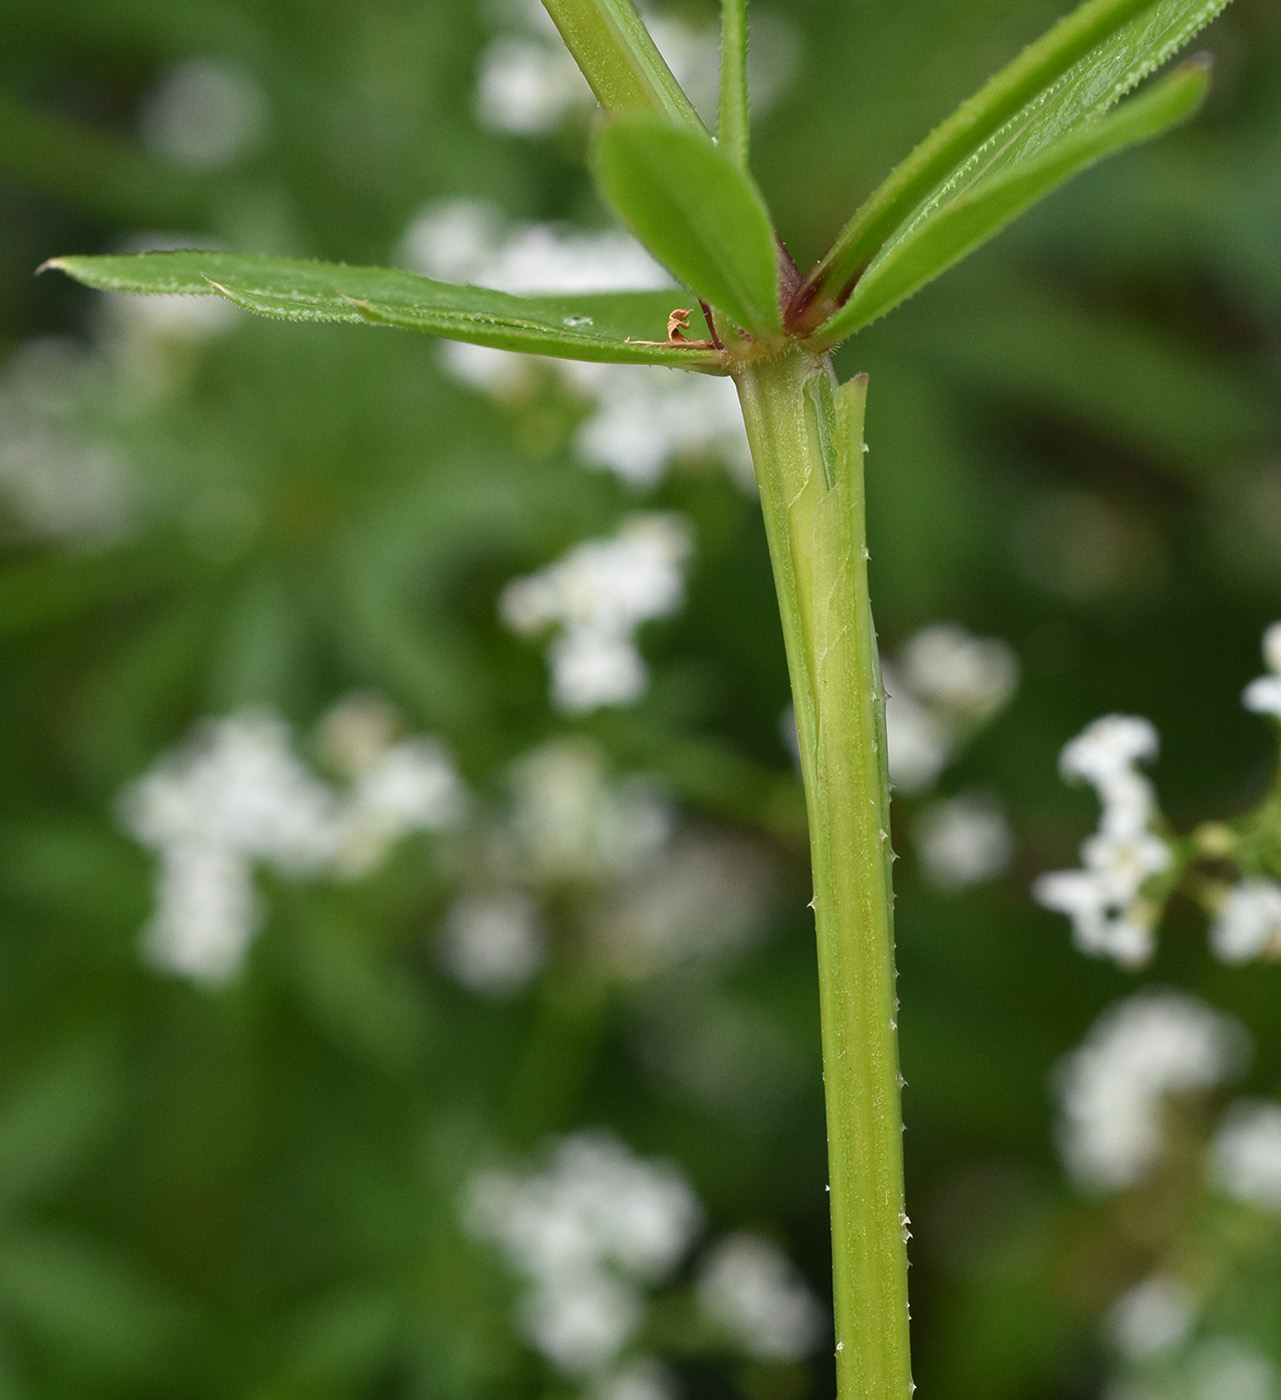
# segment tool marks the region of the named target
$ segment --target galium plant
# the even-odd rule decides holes
[[[60,257],[48,264],[107,291],[218,295],[250,310],[287,319],[397,326],[486,346],[579,360],[658,365],[734,379],[758,481],[784,632],[810,823],[830,1164],[838,1389],[844,1400],[903,1400],[913,1391],[908,1352],[907,1225],[903,1193],[884,702],[869,601],[863,494],[865,376],[838,384],[830,356],[837,345],[903,301],[1080,169],[1190,117],[1205,95],[1208,65],[1198,58],[1126,96],[1217,14],[1227,0],[1090,0],[1017,57],[927,137],[864,202],[807,274],[793,265],[748,168],[746,0],[724,0],[719,109],[713,138],[668,68],[631,0],[543,0],[602,108],[592,159],[602,196],[690,294],[637,292],[529,298],[392,271],[194,251],[105,257]]]

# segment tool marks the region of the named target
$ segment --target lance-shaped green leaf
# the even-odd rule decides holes
[[[838,306],[878,252],[904,224],[922,217],[932,206],[1037,152],[1078,126],[1098,117],[1180,48],[1225,7],[1229,0],[1088,0],[1018,56],[945,120],[899,165],[854,215],[792,301],[788,323],[811,328]]]
[[[579,360],[676,365],[703,370],[721,371],[724,356],[707,348],[669,344],[665,338],[667,318],[680,294],[660,291],[524,297],[478,287],[450,284],[401,271],[200,251],[92,257],[59,257],[46,263],[91,286],[114,292],[220,295],[250,311],[290,320],[389,325],[496,348]]]
[[[780,324],[775,243],[765,203],[751,177],[705,137],[649,117],[626,117],[613,123],[600,135],[595,154],[595,173],[604,196],[647,247],[679,279],[741,327],[751,331],[776,329]]]
[[[873,261],[842,308],[814,334],[815,344],[829,347],[874,320],[943,272],[1060,184],[1103,157],[1154,136],[1192,115],[1203,99],[1208,85],[1208,59],[1191,60],[1115,111],[1071,131],[1046,146],[952,196],[890,241]]]
[[[696,131],[704,131],[703,123],[656,46],[632,0],[543,0],[544,7],[557,27],[569,51],[605,111],[615,115],[630,112],[648,112],[665,115],[669,121]]]

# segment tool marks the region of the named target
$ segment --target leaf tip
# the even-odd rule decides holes
[[[69,273],[70,271],[65,257],[55,257],[46,260],[35,269],[33,276],[38,276],[50,270],[57,270]]]

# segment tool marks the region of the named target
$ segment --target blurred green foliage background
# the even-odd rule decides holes
[[[496,201],[509,220],[607,224],[581,163],[589,121],[580,111],[540,136],[500,131],[477,116],[476,79],[488,47],[518,22],[481,4],[426,0],[77,0],[18,4],[0,14],[0,562],[0,1397],[221,1397],[252,1400],[565,1395],[591,1391],[524,1344],[513,1316],[520,1279],[460,1222],[467,1180],[582,1126],[609,1128],[639,1156],[675,1161],[703,1202],[706,1236],[748,1229],[781,1245],[821,1296],[828,1270],[817,1017],[799,784],[779,732],[787,688],[762,532],[752,498],[703,452],[645,491],[583,462],[574,444],[585,402],[551,377],[497,400],[447,374],[434,341],[365,329],[296,327],[238,316],[208,330],[164,329],[35,267],[48,255],[115,250],[157,233],[249,251],[387,264],[423,206],[463,197]],[[1281,16],[1267,0],[1238,0],[1204,37],[1217,62],[1211,105],[1191,127],[1089,174],[838,355],[842,374],[869,370],[869,523],[878,624],[886,649],[940,618],[1009,642],[1022,667],[1017,697],[947,768],[936,791],[997,793],[1015,834],[1015,859],[1001,878],[951,893],[931,883],[912,850],[913,799],[896,811],[900,993],[917,1382],[932,1400],[1063,1400],[1100,1396],[1120,1367],[1099,1318],[1171,1253],[1198,1279],[1216,1325],[1281,1365],[1281,1238],[1274,1215],[1231,1216],[1190,1189],[1093,1201],[1072,1190],[1054,1150],[1052,1071],[1104,1008],[1148,981],[1187,989],[1243,1020],[1257,1047],[1243,1086],[1265,1097],[1281,1090],[1277,969],[1215,963],[1191,908],[1173,911],[1155,965],[1139,977],[1073,952],[1065,922],[1031,903],[1033,876],[1072,862],[1094,808],[1056,777],[1057,750],[1092,717],[1113,710],[1150,716],[1163,737],[1157,782],[1175,827],[1242,810],[1273,780],[1276,734],[1238,706],[1265,626],[1281,614]],[[155,897],[155,861],[121,821],[119,795],[204,720],[258,706],[285,718],[316,771],[315,725],[353,690],[386,698],[406,732],[439,738],[473,796],[462,828],[407,837],[359,879],[258,877],[264,918],[243,971],[215,988],[163,973],[138,953]],[[592,950],[626,880],[607,863],[538,877],[548,961],[509,996],[478,995],[449,975],[438,946],[458,893],[493,878],[492,842],[524,757],[566,740],[611,793],[642,779],[675,826],[647,878],[661,890],[690,842],[729,843],[755,893],[753,937],[624,974]],[[798,55],[796,72],[757,125],[753,168],[802,263],[922,133],[1060,11],[1034,0],[797,0],[774,8]],[[641,509],[681,512],[693,525],[685,607],[641,634],[652,680],[640,701],[575,718],[549,703],[543,657],[499,620],[501,590]],[[677,1274],[647,1315],[644,1351],[662,1356],[680,1394],[790,1400],[831,1393],[825,1342],[809,1359],[752,1358],[699,1332],[688,1275]],[[193,60],[238,75],[244,136],[210,158],[157,135],[159,93]],[[661,12],[697,30],[715,23],[709,0],[674,1]]]

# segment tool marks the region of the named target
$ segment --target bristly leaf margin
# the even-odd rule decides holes
[[[816,344],[830,347],[875,320],[941,274],[1062,183],[1104,157],[1151,138],[1190,118],[1203,102],[1208,86],[1210,61],[1204,56],[1189,60],[1113,112],[1069,132],[1033,155],[978,183],[943,204],[880,252],[841,309],[814,334]]]
[[[403,271],[204,251],[178,251],[92,257],[69,256],[50,259],[43,268],[59,270],[88,285],[108,292],[218,295],[248,310],[285,320],[387,325],[500,349],[587,361],[667,365],[716,373],[726,373],[725,356],[712,349],[663,341],[667,317],[682,295],[677,291],[636,292],[524,297],[484,288],[447,283]]]

